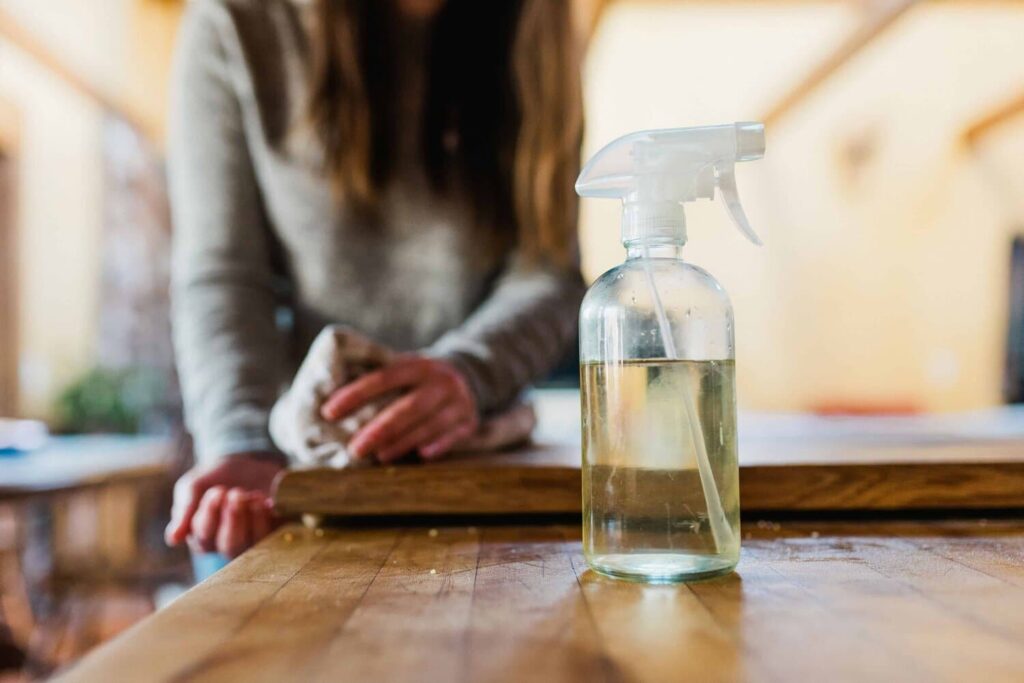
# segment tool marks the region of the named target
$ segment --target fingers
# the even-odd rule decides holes
[[[465,415],[460,406],[453,404],[447,406],[434,416],[418,423],[395,440],[378,451],[377,458],[382,462],[388,462],[414,450],[419,446],[428,444],[439,438],[443,433],[456,427],[464,420]]]
[[[262,497],[255,497],[249,501],[249,506],[251,541],[254,544],[261,540],[269,534],[273,527],[269,505],[269,500]]]
[[[273,520],[266,495],[259,491],[250,491],[237,487],[229,489],[218,485],[208,489],[197,507],[191,527],[193,549],[204,552],[220,552],[231,558],[236,557],[254,543],[269,534],[273,527]]]
[[[211,552],[215,549],[217,532],[220,523],[221,511],[227,491],[226,487],[217,485],[209,488],[204,494],[197,508],[191,524],[191,535],[199,549],[205,552]]]
[[[419,455],[426,460],[433,460],[443,455],[449,451],[460,442],[468,438],[475,432],[476,426],[475,421],[470,421],[461,423],[453,429],[447,431],[439,437],[426,445],[419,448]]]
[[[349,444],[349,450],[355,457],[362,458],[374,452],[378,453],[389,448],[404,433],[431,415],[447,394],[447,388],[441,385],[431,384],[414,391],[398,399],[384,409],[358,432]]]
[[[438,457],[472,434],[478,422],[475,400],[465,378],[451,364],[441,360],[419,357],[406,357],[383,369],[361,377],[333,393],[320,411],[326,420],[337,420],[381,396],[399,389],[412,387],[408,394],[395,400],[359,431],[349,444],[349,450],[358,459],[375,453],[381,461],[389,461],[412,449],[419,448],[421,455],[428,459]]]
[[[429,360],[417,358],[401,359],[381,370],[367,374],[337,390],[322,407],[321,414],[326,420],[336,420],[341,418],[370,401],[393,390],[417,384],[428,372],[431,366]]]
[[[250,502],[250,494],[238,487],[230,489],[227,493],[225,502],[221,510],[219,527],[216,536],[216,549],[230,558],[236,557],[251,545]]]
[[[189,472],[178,479],[174,488],[172,508],[170,521],[165,530],[165,542],[172,547],[179,544],[188,536],[194,515],[207,488],[204,478],[195,476],[193,472]]]

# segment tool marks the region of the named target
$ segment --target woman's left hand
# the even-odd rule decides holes
[[[347,447],[354,457],[364,458],[374,454],[380,462],[388,462],[414,450],[424,459],[431,460],[439,457],[476,432],[480,420],[475,399],[464,377],[455,367],[446,361],[418,356],[405,356],[380,370],[367,374],[335,391],[323,405],[321,412],[324,419],[337,420],[359,409],[369,402],[395,390],[406,389],[406,393],[386,407],[357,433]]]

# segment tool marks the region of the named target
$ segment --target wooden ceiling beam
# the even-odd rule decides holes
[[[767,125],[773,125],[797,108],[809,95],[826,81],[851,59],[892,27],[918,0],[890,0],[889,2],[877,3],[868,16],[854,32],[810,71],[798,84],[787,92],[760,118]]]
[[[1024,115],[1024,91],[1019,95],[998,107],[994,110],[978,119],[967,127],[962,134],[962,138],[967,145],[973,146],[983,137],[998,127],[1019,116]]]
[[[111,112],[131,125],[152,141],[159,140],[151,125],[128,104],[92,81],[62,59],[5,10],[0,7],[0,39],[5,39],[61,81],[102,108]]]

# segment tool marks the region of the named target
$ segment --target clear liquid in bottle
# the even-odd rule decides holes
[[[589,565],[598,572],[621,578],[658,582],[690,580],[731,572],[739,558],[739,509],[734,360],[633,360],[617,362],[586,362],[581,365],[583,436],[583,550]],[[695,434],[702,434],[722,510],[731,533],[716,538],[709,520],[708,505],[698,469]],[[701,424],[699,430],[690,425],[684,391],[689,393]]]

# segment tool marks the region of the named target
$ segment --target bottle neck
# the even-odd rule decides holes
[[[676,242],[644,243],[640,241],[632,241],[625,244],[627,252],[627,260],[642,258],[682,259],[682,245]]]

